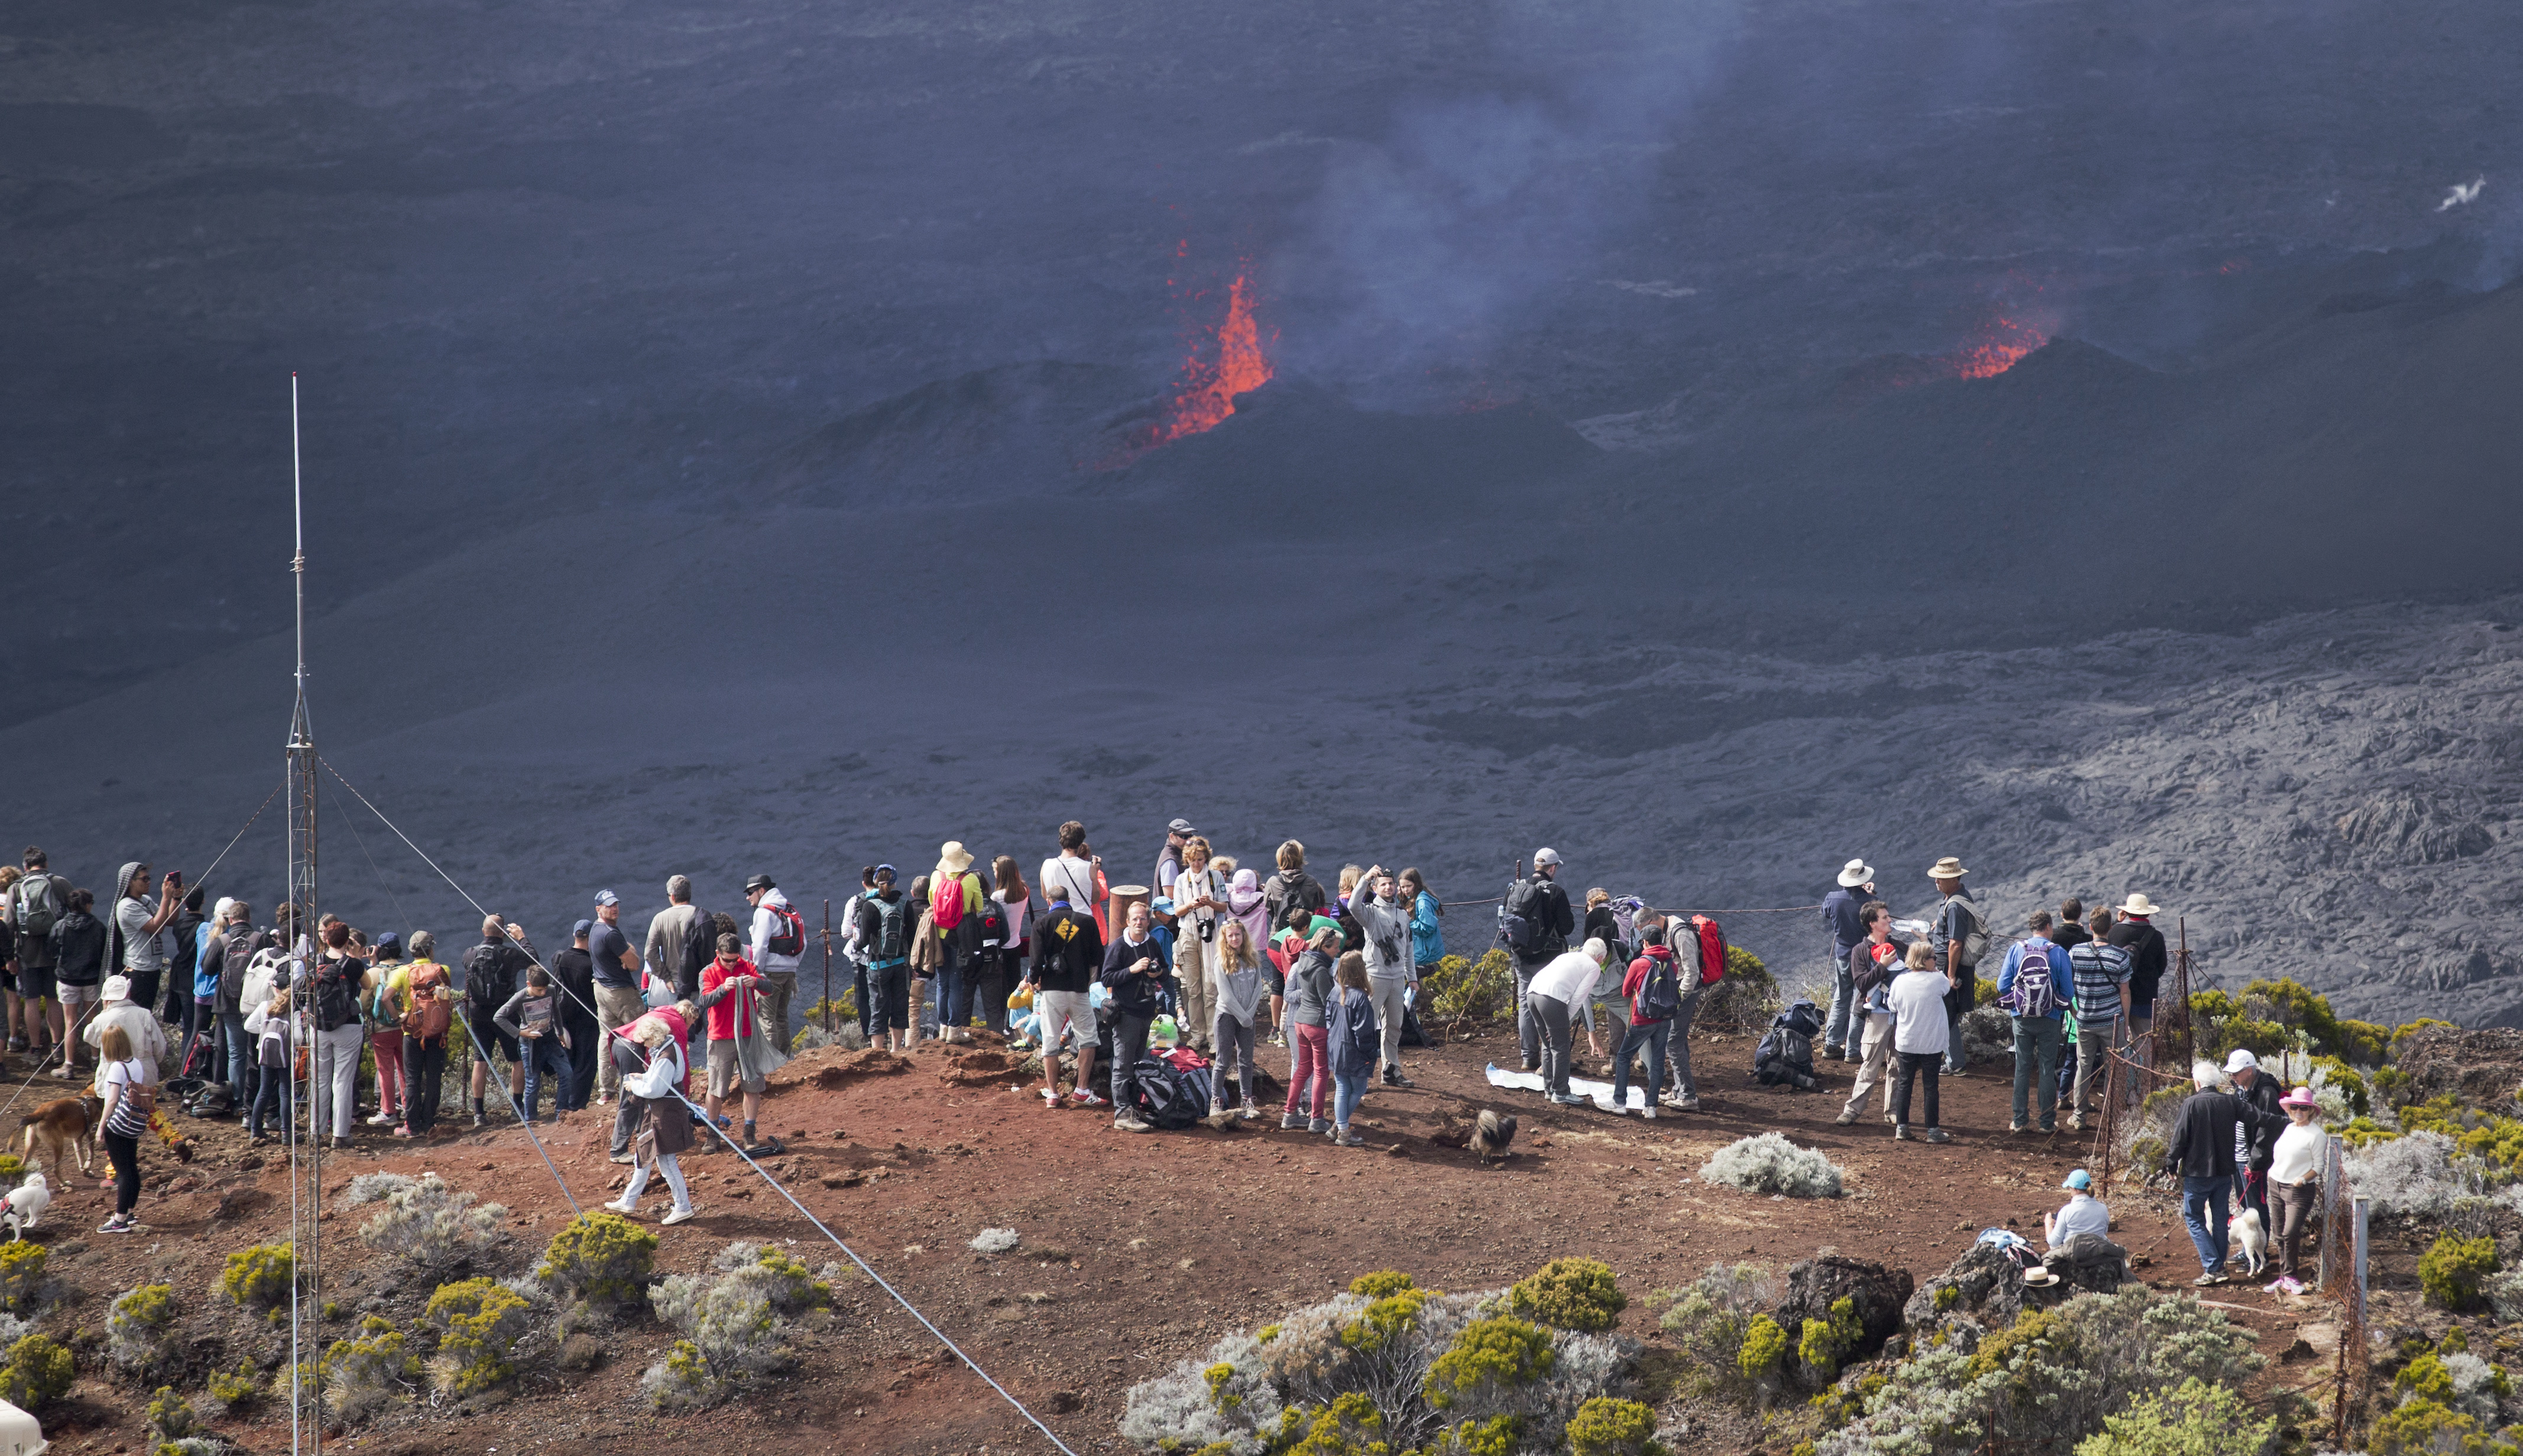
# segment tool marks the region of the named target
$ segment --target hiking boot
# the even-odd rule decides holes
[[[1928,1128],[1922,1136],[1924,1141],[1932,1144],[1946,1144],[1952,1141],[1950,1135],[1940,1128]]]
[[[1386,1086],[1401,1088],[1414,1088],[1417,1084],[1404,1074],[1398,1065],[1387,1065],[1383,1073],[1383,1081]]]
[[[476,1109],[471,1115],[470,1125],[473,1129],[478,1130],[486,1128],[489,1123],[485,1112]]]
[[[1823,1056],[1827,1058],[1833,1058],[1847,1059],[1845,1048],[1841,1045],[1826,1044],[1823,1050]]]
[[[1699,1110],[1700,1103],[1695,1095],[1687,1094],[1669,1104],[1680,1110],[1694,1111]]]
[[[2229,1282],[2226,1275],[2218,1271],[2205,1272],[2191,1282],[2194,1288],[2211,1288],[2222,1286]]]
[[[1834,1120],[1836,1125],[1845,1126],[1855,1124],[1858,1115],[1852,1111],[1843,1110]]]
[[[1280,1125],[1281,1130],[1297,1130],[1305,1126],[1305,1121],[1298,1113],[1291,1111],[1283,1113]]]
[[[1329,1120],[1317,1117],[1309,1119],[1307,1126],[1307,1131],[1310,1134],[1320,1135],[1329,1133],[1334,1126]]]
[[[2065,1125],[2068,1131],[2074,1133],[2081,1133],[2085,1130],[2083,1118],[2079,1116],[2070,1116]]]
[[[1538,1073],[1542,1070],[1540,1061],[1528,1058],[1521,1063],[1521,1070],[1526,1073]]]
[[[1356,1148],[1365,1146],[1362,1138],[1347,1130],[1337,1131],[1332,1140],[1337,1146]]]
[[[635,1165],[636,1159],[632,1153],[626,1151],[610,1155],[608,1161],[613,1164],[622,1165]]]
[[[1126,1114],[1114,1123],[1117,1129],[1132,1133],[1145,1133],[1153,1131],[1153,1125],[1132,1114]]]
[[[1895,1141],[1911,1141],[1912,1137],[1907,1125],[1896,1123],[1893,1132],[1892,1136]]]

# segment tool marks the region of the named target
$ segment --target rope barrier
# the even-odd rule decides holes
[[[876,1284],[1021,1415],[1045,1435],[1064,1456],[1076,1456],[1035,1414],[995,1380],[940,1329],[790,1194],[731,1137],[678,1089],[670,1089],[677,1101],[699,1119],[700,1123],[727,1145],[754,1172],[813,1225]],[[365,797],[319,755],[317,760],[344,789],[350,791],[468,903],[488,918],[490,913]],[[512,1095],[510,1102],[539,1152],[576,1213],[582,1211],[529,1124],[523,1124],[523,1108]],[[458,1015],[486,1067],[490,1058],[467,1018]],[[551,983],[585,1010],[595,1011],[555,977]],[[535,956],[531,946],[520,943],[532,963],[548,971]]]

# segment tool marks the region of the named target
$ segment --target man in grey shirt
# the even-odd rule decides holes
[[[621,1073],[612,1060],[609,1045],[613,1029],[630,1024],[646,1009],[641,993],[640,960],[619,928],[620,906],[618,896],[608,888],[595,894],[596,917],[590,930],[588,948],[593,964],[595,1010],[600,1025],[598,1059],[598,1105],[610,1102],[621,1082]]]
[[[148,865],[136,862],[123,865],[118,883],[119,894],[114,913],[114,927],[120,946],[119,970],[130,978],[129,998],[134,1005],[154,1008],[168,961],[163,933],[181,908],[180,873],[170,872],[154,907],[146,898],[153,884]],[[96,989],[83,988],[92,1002]]]
[[[1368,993],[1375,1008],[1381,1033],[1382,1080],[1386,1086],[1408,1087],[1416,1085],[1404,1075],[1398,1056],[1406,1013],[1405,995],[1416,969],[1411,956],[1410,910],[1398,899],[1395,874],[1378,864],[1366,869],[1350,901],[1350,910],[1363,930],[1363,952],[1369,983]]]

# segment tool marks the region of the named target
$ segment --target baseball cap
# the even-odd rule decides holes
[[[399,932],[387,931],[380,934],[373,947],[379,956],[402,954],[404,948]]]
[[[618,906],[620,902],[618,896],[609,889],[601,889],[595,895],[595,902],[598,907]]]
[[[888,863],[881,863],[875,868],[875,873],[881,876],[890,875],[898,877],[896,867]]]
[[[1168,833],[1190,836],[1199,832],[1189,821],[1179,818],[1175,818],[1168,823]]]
[[[572,939],[584,938],[590,935],[595,922],[591,919],[581,918],[574,922],[572,930]]]
[[[2084,1192],[2092,1188],[2092,1179],[2086,1170],[2080,1168],[2071,1172],[2061,1185],[2063,1189]]]
[[[1558,866],[1562,864],[1561,856],[1554,850],[1546,846],[1538,850],[1533,859],[1537,868],[1545,866]]]
[[[2244,1069],[2259,1070],[2259,1064],[2253,1053],[2247,1049],[2237,1048],[2231,1052],[2223,1069],[2229,1074]]]
[[[746,892],[776,889],[776,883],[769,875],[758,873],[747,878],[744,887]]]

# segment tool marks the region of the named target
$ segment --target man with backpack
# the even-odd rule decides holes
[[[2034,912],[2027,920],[2028,936],[2010,945],[1998,978],[1999,1005],[2013,1018],[2014,1069],[2011,1133],[2025,1133],[2028,1083],[2038,1078],[2039,1131],[2056,1132],[2057,1075],[2063,1036],[2062,1016],[2072,993],[2067,954],[2050,939],[2053,922],[2048,912]]]
[[[62,1019],[55,982],[55,959],[51,943],[52,928],[68,912],[69,886],[49,872],[46,851],[31,845],[23,853],[24,874],[10,889],[7,912],[17,941],[18,988],[14,1001],[23,1012],[23,1024],[13,1010],[8,1051],[34,1051],[39,1065],[62,1035]]]
[[[1875,897],[1874,869],[1861,859],[1851,859],[1837,875],[1835,888],[1826,895],[1821,914],[1831,938],[1831,957],[1834,974],[1833,993],[1825,1019],[1823,1055],[1827,1057],[1838,1057],[1852,1062],[1862,1060],[1861,1038],[1851,1035],[1856,999],[1851,954],[1868,933],[1860,912]],[[1854,1027],[1862,1033],[1862,1019]]]
[[[1621,990],[1630,1003],[1628,1025],[1613,1059],[1613,1111],[1627,1116],[1627,1101],[1633,1056],[1643,1052],[1646,1072],[1643,1119],[1657,1118],[1658,1094],[1663,1085],[1668,1039],[1674,1017],[1680,1013],[1683,995],[1677,962],[1660,923],[1640,923],[1641,955],[1629,964]]]
[[[1963,879],[1969,872],[1955,856],[1939,859],[1928,872],[1941,898],[1928,943],[1935,968],[1948,978],[1950,985],[1944,1000],[1947,1022],[1943,1068],[1946,1075],[1967,1076],[1967,1063],[1961,1020],[1976,1006],[1977,987],[1976,965],[1985,955],[1989,939],[1985,917],[1964,889]]]
[[[482,1053],[496,1047],[508,1062],[508,1091],[512,1102],[522,1096],[524,1071],[517,1040],[496,1026],[497,1013],[514,995],[531,959],[514,938],[520,932],[495,915],[484,919],[482,942],[466,952],[462,963],[468,1023]],[[485,1099],[490,1069],[486,1056],[477,1056],[468,1080],[474,1129],[488,1126]]]
[[[773,1048],[785,1055],[790,1042],[789,1015],[806,938],[802,918],[767,874],[757,874],[746,880],[745,897],[753,909],[750,926],[748,959],[761,976],[764,1027]]]
[[[895,888],[897,870],[889,863],[876,866],[874,885],[857,900],[854,912],[859,942],[867,959],[869,1029],[872,1045],[887,1045],[900,1052],[911,1049],[915,1026],[909,1006],[910,949],[917,927],[906,896]]]
[[[227,1087],[229,1108],[241,1116],[257,1087],[253,1041],[244,1028],[249,1008],[242,1000],[242,982],[254,956],[266,943],[263,934],[253,926],[251,908],[244,901],[222,901],[221,921],[203,954],[202,974],[214,980],[211,1010],[220,1050],[207,1075]]]
[[[1565,890],[1554,882],[1562,860],[1555,850],[1546,846],[1535,853],[1533,873],[1515,880],[1507,890],[1500,909],[1500,937],[1513,963],[1518,1012],[1518,1030],[1523,1071],[1534,1072],[1544,1069],[1545,1028],[1531,1002],[1532,984],[1542,969],[1565,954],[1577,921]]]

